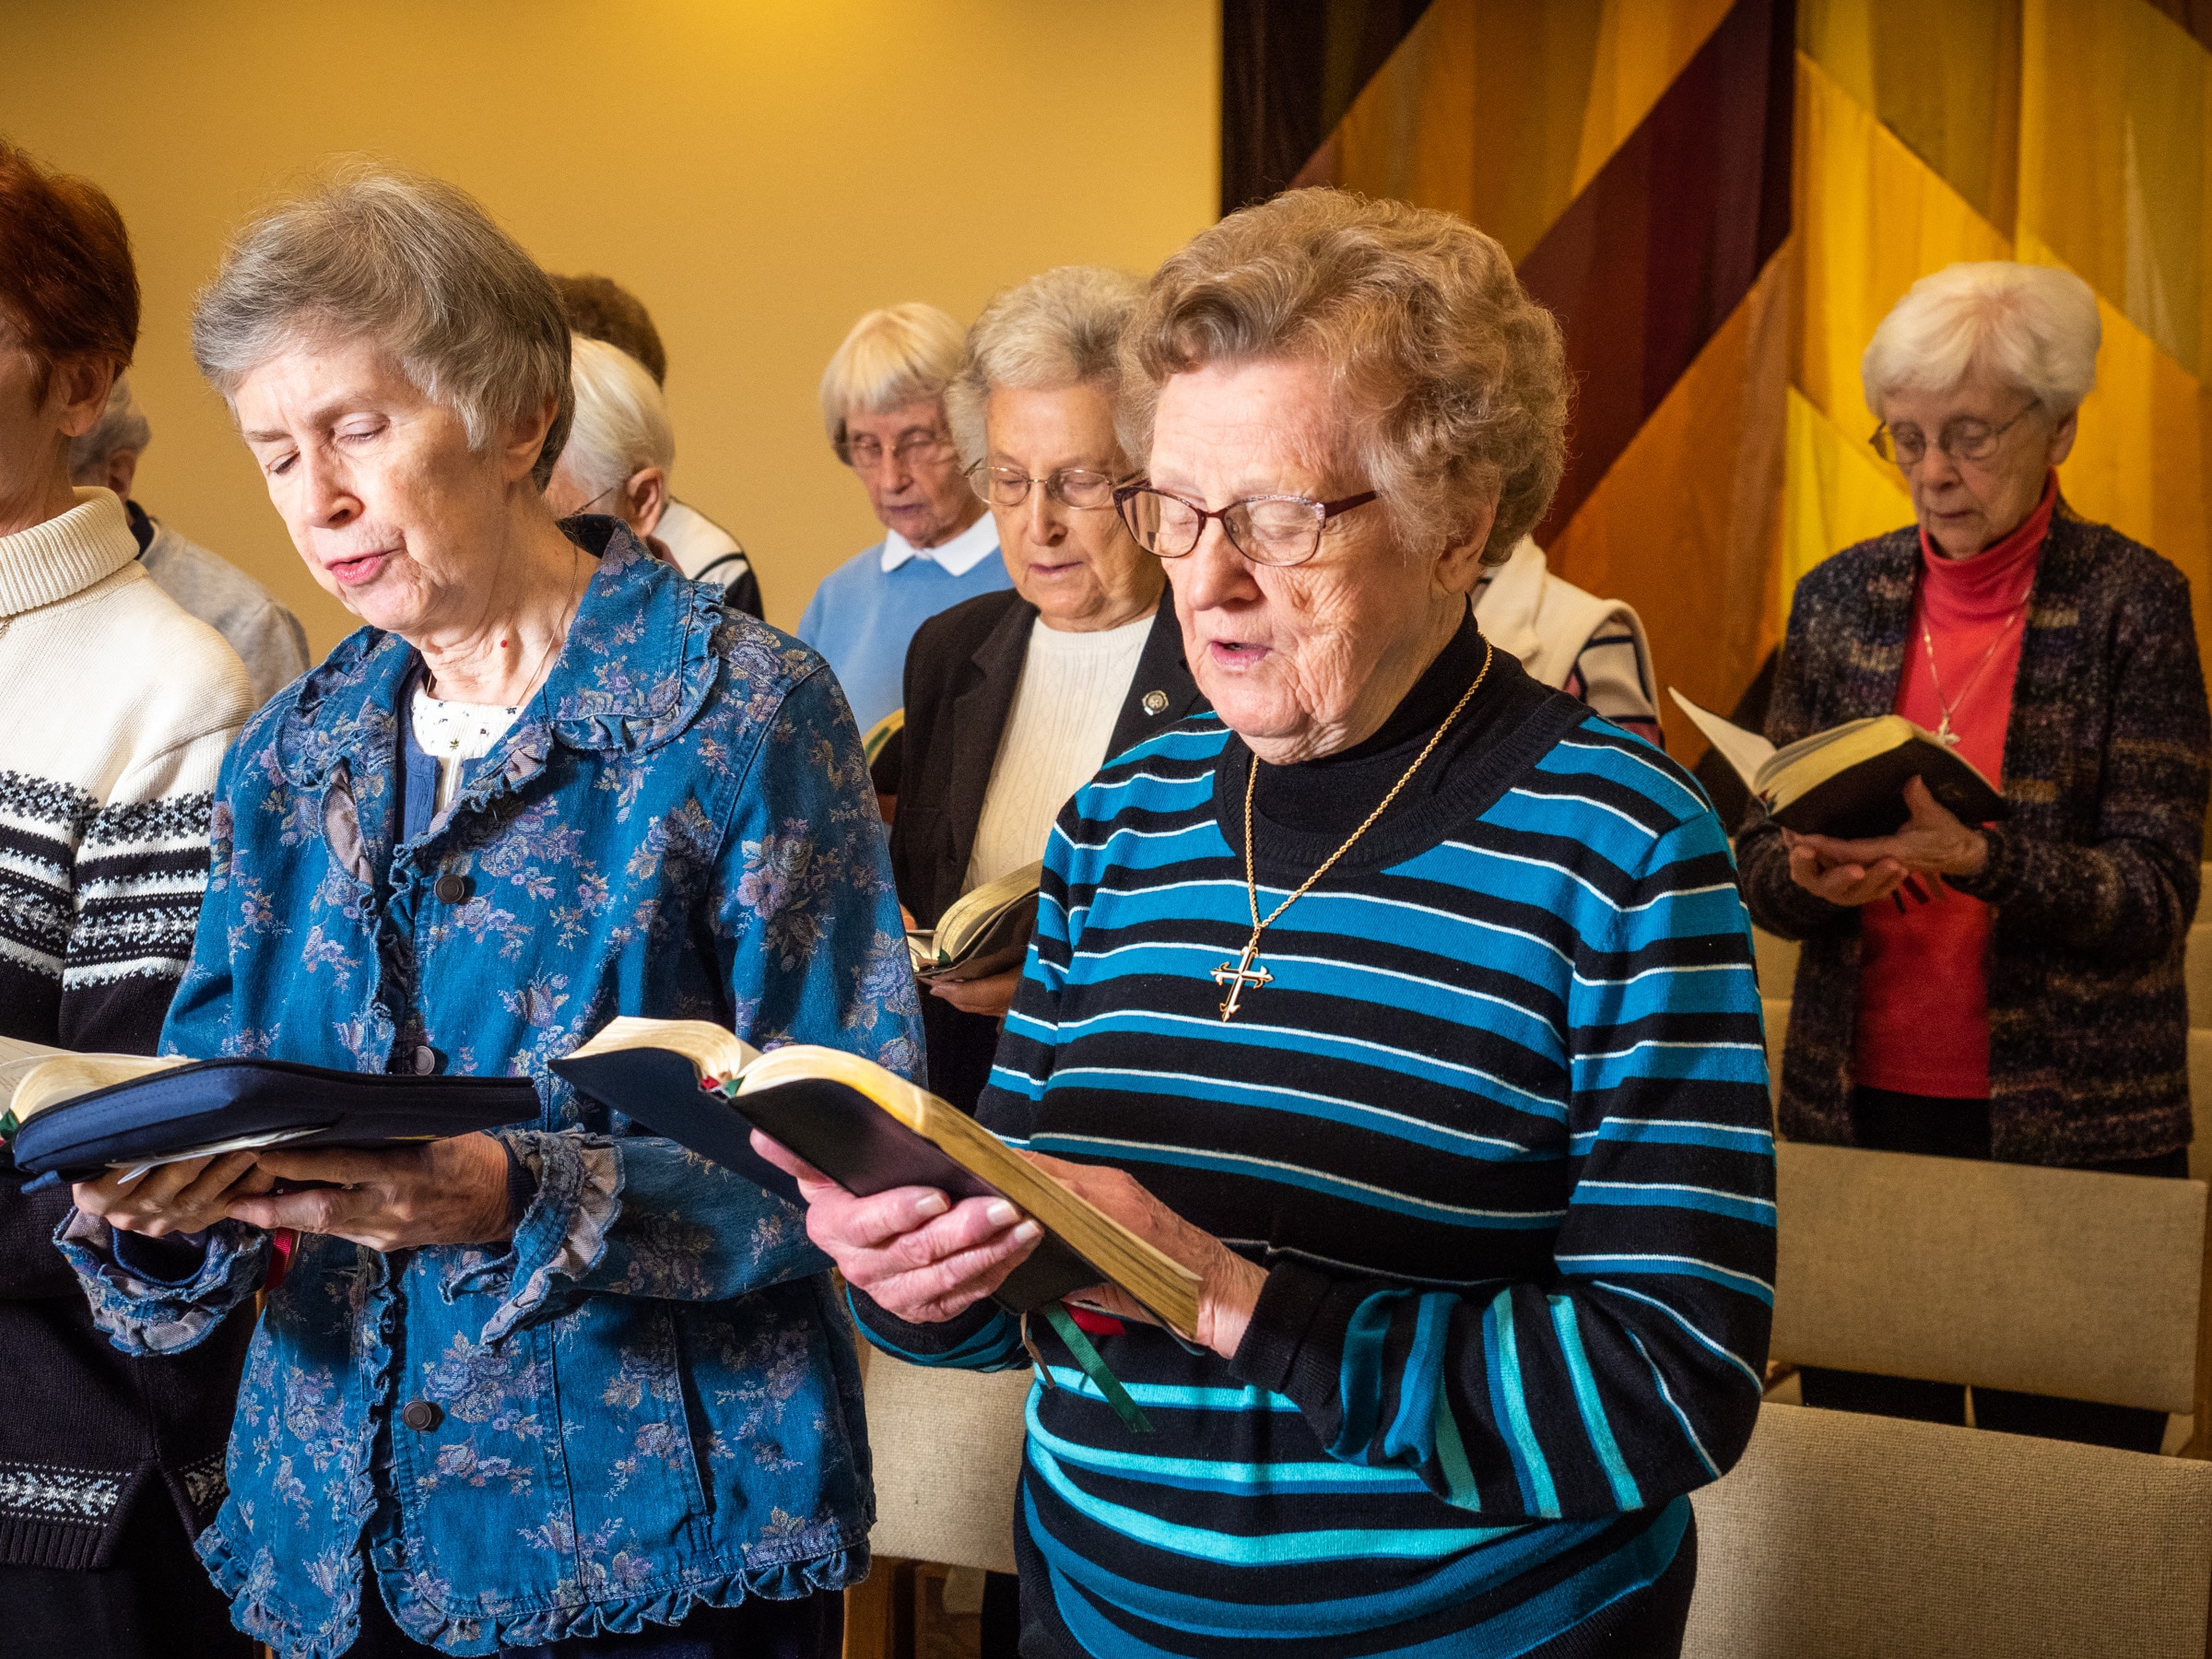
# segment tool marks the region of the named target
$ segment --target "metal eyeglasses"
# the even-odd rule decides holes
[[[1316,555],[1325,525],[1336,516],[1379,499],[1372,490],[1325,502],[1300,495],[1264,495],[1241,499],[1213,510],[1140,482],[1115,488],[1113,501],[1130,535],[1142,547],[1165,560],[1184,557],[1195,549],[1208,520],[1218,520],[1232,547],[1251,562],[1284,568],[1302,564]]]
[[[939,464],[954,456],[954,443],[942,434],[919,434],[902,438],[888,452],[888,456],[902,469]],[[834,445],[841,460],[856,470],[872,472],[879,468],[887,458],[887,451],[879,441],[869,435],[853,439],[842,434],[841,430]]]
[[[2002,436],[2040,405],[2033,400],[2010,419],[1995,427],[1976,418],[1963,417],[1946,422],[1938,433],[1935,446],[1957,461],[1980,462],[1991,456]],[[1930,445],[1919,428],[1911,426],[1894,431],[1885,423],[1878,425],[1868,442],[1881,459],[1907,468],[1919,465]]]
[[[1020,506],[1028,498],[1032,485],[1041,486],[1047,498],[1077,511],[1094,511],[1113,507],[1115,481],[1111,475],[1087,469],[1063,468],[1043,477],[1034,477],[1010,466],[993,466],[980,461],[966,471],[972,490],[989,506],[1010,509]]]

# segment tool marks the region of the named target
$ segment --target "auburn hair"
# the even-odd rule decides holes
[[[0,137],[0,314],[46,371],[62,361],[84,359],[106,360],[119,372],[130,365],[138,332],[142,300],[128,236],[121,215],[106,193],[89,180],[45,170],[18,146]]]

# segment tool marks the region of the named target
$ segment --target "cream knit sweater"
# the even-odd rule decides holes
[[[223,751],[255,705],[244,667],[219,634],[184,611],[144,573],[122,503],[105,488],[78,488],[75,509],[0,541],[0,1034],[74,1048],[151,1052],[176,982],[185,967],[206,881],[208,825]]]

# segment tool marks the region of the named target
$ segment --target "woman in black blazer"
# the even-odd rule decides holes
[[[908,650],[891,851],[900,899],[919,926],[929,927],[961,893],[1040,857],[1060,806],[1109,758],[1206,707],[1183,660],[1181,632],[1159,562],[1131,541],[1112,508],[1112,488],[1135,473],[1115,437],[1119,337],[1142,288],[1135,277],[1092,267],[1062,267],[998,296],[971,327],[962,372],[947,392],[947,410],[976,489],[994,511],[1013,589],[969,599],[924,623]],[[987,1077],[1018,969],[980,981],[937,986],[924,1000],[932,1091],[971,1112]]]

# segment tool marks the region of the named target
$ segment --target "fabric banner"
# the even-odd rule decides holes
[[[2072,269],[2098,292],[2105,329],[2098,381],[2061,481],[2073,506],[2162,552],[2192,578],[2202,633],[2212,641],[2212,8],[2203,0],[1433,0],[1354,97],[1298,177],[1454,210],[1500,238],[1531,288],[1562,317],[1577,383],[1568,477],[1539,536],[1569,579],[1634,602],[1646,618],[1662,682],[1728,707],[1780,634],[1795,581],[1821,558],[1911,519],[1901,477],[1872,454],[1858,360],[1877,324],[1916,278],[1957,261],[2014,258]],[[1670,746],[1691,757],[1703,746],[1667,711]]]

